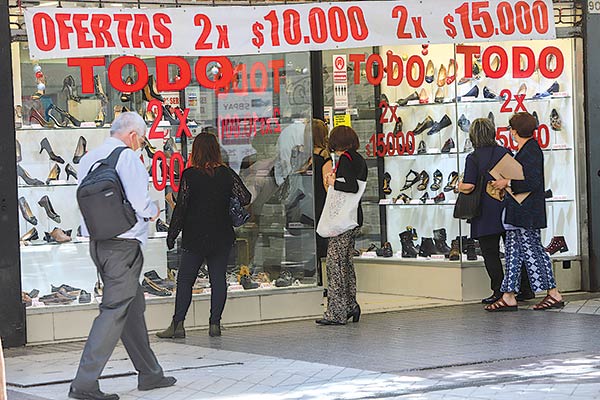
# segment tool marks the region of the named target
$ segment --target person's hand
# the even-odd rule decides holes
[[[157,207],[157,211],[156,215],[150,218],[150,221],[155,222],[153,221],[157,220],[160,215],[161,210]]]
[[[504,189],[508,186],[509,180],[507,179],[500,179],[498,180],[492,181],[491,183],[493,187],[500,190]]]
[[[336,178],[336,176],[334,172],[331,172],[327,174],[325,180],[328,186],[334,186]]]

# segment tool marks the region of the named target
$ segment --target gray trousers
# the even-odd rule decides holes
[[[102,302],[99,307],[100,314],[95,319],[82,354],[78,370],[71,386],[80,391],[92,391],[99,388],[98,380],[116,345],[121,340],[138,374],[138,382],[145,384],[160,380],[163,376],[163,371],[150,347],[144,315],[145,305],[143,290],[139,282],[143,261],[143,255],[138,240],[107,240],[105,241],[90,241],[90,255],[104,283]]]

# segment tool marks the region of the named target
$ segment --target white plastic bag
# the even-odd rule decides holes
[[[317,227],[317,233],[321,236],[327,238],[337,236],[354,228],[358,225],[357,217],[358,213],[358,205],[366,187],[366,181],[362,181],[358,180],[358,193],[348,193],[336,190],[331,186],[329,186],[323,211]]]

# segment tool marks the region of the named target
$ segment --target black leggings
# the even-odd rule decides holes
[[[207,254],[199,254],[183,249],[181,261],[178,271],[175,310],[173,321],[178,322],[184,320],[190,305],[192,297],[192,288],[196,280],[199,269],[205,261],[208,267],[209,277],[211,292],[210,324],[219,324],[224,308],[227,296],[227,290],[226,273],[227,263],[232,246],[228,246],[215,249]]]

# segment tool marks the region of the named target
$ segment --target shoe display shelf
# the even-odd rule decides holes
[[[558,40],[552,44],[560,48],[565,56],[565,72],[558,79],[545,79],[537,70],[529,79],[513,80],[510,66],[505,78],[495,79],[487,78],[478,61],[474,60],[473,79],[465,79],[463,65],[454,64],[451,69],[455,75],[450,78],[449,60],[456,59],[453,45],[429,45],[424,60],[426,80],[420,88],[409,87],[405,78],[399,86],[387,87],[385,78],[381,86],[382,99],[389,101],[391,108],[384,111],[390,121],[382,124],[383,134],[403,132],[405,142],[409,131],[414,133],[414,149],[412,153],[397,150],[382,157],[384,175],[378,178],[385,194],[377,203],[385,209],[387,240],[395,251],[392,257],[378,257],[372,251],[355,258],[359,291],[433,297],[455,300],[477,300],[489,295],[489,281],[481,255],[470,262],[463,253],[457,261],[451,261],[442,254],[413,258],[403,257],[400,236],[408,225],[415,228],[418,235],[415,246],[425,238],[433,237],[443,228],[445,245],[450,246],[452,239],[470,232],[468,223],[452,218],[457,195],[453,190],[462,175],[467,155],[473,150],[468,135],[470,124],[475,118],[488,118],[496,125],[498,142],[516,150],[516,143],[512,142],[506,127],[513,112],[503,112],[506,107],[516,110],[518,103],[534,116],[540,125],[546,125],[540,130],[538,140],[545,156],[545,185],[549,192],[546,200],[548,227],[542,231],[542,241],[550,254],[561,290],[579,290],[581,286],[581,257],[580,252],[577,165],[577,121],[574,111],[577,99],[573,96],[572,59],[572,40]],[[420,54],[422,46],[403,46],[395,48],[383,48],[381,54],[391,50],[396,54]],[[506,46],[528,46],[537,54],[547,42],[514,42]],[[514,98],[508,101],[499,97],[503,88],[525,96],[521,103]],[[392,119],[390,113],[394,113],[398,120]],[[408,70],[415,76],[420,72]]]
[[[38,290],[40,296],[33,299],[32,306],[28,307],[27,313],[42,314],[52,314],[59,310],[97,309],[94,298],[90,304],[78,304],[78,300],[62,305],[45,304],[37,299],[42,296],[50,293],[51,285],[57,286],[64,284],[83,289],[89,293],[94,293],[94,286],[98,279],[96,269],[89,255],[89,239],[81,236],[78,231],[81,221],[76,199],[77,181],[71,173],[68,178],[65,170],[68,164],[77,174],[78,159],[86,149],[99,147],[109,135],[108,128],[18,129],[15,135],[21,152],[16,156],[21,173],[18,178],[18,194],[20,201],[19,218],[20,222],[22,286],[24,291]],[[166,274],[166,245],[163,232],[156,232],[156,224],[150,224],[149,240],[144,249],[145,258],[144,271],[156,270],[162,275]],[[157,201],[161,210],[165,209],[164,192],[157,192],[149,182],[151,199]],[[81,138],[85,138],[85,149],[81,149]],[[165,219],[164,210],[160,218]]]

